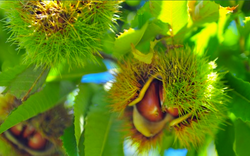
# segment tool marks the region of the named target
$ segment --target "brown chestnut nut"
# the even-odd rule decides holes
[[[46,139],[42,137],[43,136],[39,133],[35,133],[29,140],[28,143],[29,147],[36,150],[40,150],[44,148],[46,143]]]
[[[33,126],[27,125],[22,135],[24,139],[25,138],[26,138],[30,136],[31,134],[32,136],[32,134],[35,130]]]
[[[154,122],[162,120],[164,118],[165,114],[166,113],[162,112],[161,105],[161,101],[160,97],[162,97],[162,95],[158,95],[163,92],[158,89],[162,89],[162,85],[160,88],[159,86],[163,84],[158,80],[153,80],[147,90],[143,98],[136,106],[140,114],[148,120],[152,122]]]
[[[17,136],[19,136],[21,133],[23,129],[23,125],[19,123],[19,124],[16,125],[10,128],[10,130],[12,133],[13,134]]]
[[[173,117],[178,117],[179,116],[178,109],[179,108],[173,108],[175,107],[171,108],[167,108],[167,113],[171,114]]]

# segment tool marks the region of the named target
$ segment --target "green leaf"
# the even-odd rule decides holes
[[[234,149],[233,151],[234,138],[235,140],[234,131],[234,126],[232,121],[231,120],[227,120],[226,122],[226,126],[225,124],[220,126],[221,128],[217,134],[216,133],[216,137],[215,142],[216,148],[218,155],[227,156],[235,156]]]
[[[149,1],[147,2],[138,10],[136,15],[134,19],[131,24],[131,27],[135,28],[139,28],[139,29],[149,21],[152,19],[156,19],[158,17],[159,13],[160,9],[161,11],[161,6],[162,2],[160,1]]]
[[[99,61],[95,62],[91,61],[87,61],[84,67],[82,68],[75,66],[74,66],[70,69],[67,63],[63,64],[58,70],[57,68],[51,69],[51,70],[46,80],[47,82],[54,81],[68,80],[75,81],[80,81],[81,77],[84,75],[92,73],[96,73],[103,72],[107,70],[104,64],[101,60],[102,59],[96,59]]]
[[[229,87],[233,90],[229,92],[229,96],[231,96],[231,100],[229,104],[228,105],[231,112],[234,113],[235,116],[240,118],[244,121],[250,121],[250,114],[248,110],[250,110],[250,83],[237,78],[228,73],[226,76],[228,83]]]
[[[76,141],[74,135],[74,126],[72,123],[72,125],[64,130],[64,133],[62,137],[61,138],[63,143],[63,147],[64,147],[66,151],[69,156],[77,156],[79,155],[78,152]]]
[[[90,156],[88,155],[98,156],[107,155],[122,156],[123,154],[123,144],[122,137],[120,133],[120,125],[118,121],[117,123],[117,116],[110,111],[109,109],[107,97],[108,97],[107,93],[103,91],[99,91],[94,97],[93,100],[93,104],[91,105],[90,110],[87,117],[84,135],[85,136],[84,140],[85,148],[85,155]]]
[[[191,41],[195,42],[195,48],[201,55],[206,52],[208,46],[209,46],[209,42],[212,37],[216,36],[217,32],[217,25],[216,23],[212,23],[210,24],[209,24],[203,29],[198,33],[193,36],[192,35]],[[212,48],[214,47],[209,47],[209,50],[212,49],[214,51],[216,50]]]
[[[78,142],[79,146],[78,144],[79,155],[81,156],[85,156],[85,152],[84,141],[84,132],[83,132],[80,137],[79,144]]]
[[[131,51],[131,44],[133,44],[135,46],[139,43],[144,34],[144,33],[148,26],[148,23],[146,23],[141,29],[137,30],[131,28],[123,33],[117,38],[116,39],[114,45],[114,51],[113,55],[119,58],[126,54],[127,53]]]
[[[77,96],[76,97],[74,107],[74,120],[75,132],[75,136],[77,144],[78,147],[79,145],[79,141],[82,133],[84,129],[84,120],[90,105],[91,105],[92,96],[93,96],[95,88],[97,88],[98,87],[94,85],[96,84],[81,84],[79,87],[79,91]]]
[[[108,155],[106,156],[113,155],[122,156],[124,155],[123,150],[123,138],[124,138],[121,131],[121,126],[122,128],[123,124],[119,118],[117,114],[112,114],[111,118],[113,123],[111,125],[110,129],[106,143],[104,150],[103,155]]]
[[[231,7],[222,7],[218,4],[214,2],[210,1],[201,1],[197,3],[196,1],[190,1],[189,3],[188,1],[189,12],[190,16],[194,25],[202,25],[206,23],[215,22],[221,17],[224,17],[229,13],[234,11],[235,7],[229,8]]]
[[[216,2],[206,1],[202,1],[197,4],[198,5],[194,4],[197,3],[194,1],[192,1],[188,3],[190,9],[189,13],[193,23],[199,25],[201,25],[208,22],[213,22],[219,19],[219,9],[220,5],[215,3]]]
[[[148,25],[148,27],[145,32],[139,44],[144,42],[147,41],[153,41],[151,40],[155,39],[156,35],[167,35],[167,33],[169,30],[169,24],[165,23],[158,19],[157,19],[150,21]]]
[[[40,113],[44,112],[49,109],[63,101],[66,97],[74,88],[75,87],[71,84],[73,83],[66,82],[63,82],[59,83],[47,83],[43,90],[37,93],[32,96],[26,101],[14,110],[11,113],[7,118],[0,126],[0,134],[17,124],[30,118],[35,116]]]
[[[235,140],[234,149],[237,155],[238,156],[245,156],[250,155],[249,145],[250,135],[250,129],[249,124],[246,123],[239,119],[235,121]]]
[[[35,69],[35,66],[30,66],[16,77],[16,78],[12,80],[6,89],[5,92],[7,92],[15,96],[19,99],[22,99],[22,101],[25,101],[28,96],[33,93],[39,88],[44,84],[42,83],[44,83],[49,71],[49,69],[45,69],[41,68]]]
[[[0,86],[8,86],[13,79],[19,74],[24,71],[27,67],[26,65],[19,65],[12,68],[9,68],[9,69],[5,71],[0,73]]]
[[[134,56],[137,60],[141,61],[147,64],[150,64],[152,61],[153,56],[153,52],[149,52],[148,54],[144,54],[135,48],[133,44],[131,45],[132,51],[132,52]]]
[[[162,137],[161,147],[161,151],[160,151],[162,156],[163,155],[164,155],[165,150],[169,149],[173,144],[174,142],[174,135],[168,135],[170,134],[166,135],[166,134]]]
[[[172,29],[171,35],[173,35],[177,34],[180,30],[181,29],[187,24],[188,20],[188,14],[187,5],[187,1],[162,1],[161,7],[161,11],[158,17],[162,22],[170,24]]]

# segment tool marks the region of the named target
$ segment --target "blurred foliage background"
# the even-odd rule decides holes
[[[117,60],[132,57],[144,62],[150,61],[151,47],[151,40],[165,36],[169,45],[187,45],[206,55],[210,61],[216,60],[219,69],[228,72],[224,80],[229,88],[230,101],[227,105],[229,109],[227,116],[227,123],[223,125],[214,138],[208,136],[203,146],[198,149],[193,148],[188,150],[176,144],[172,135],[164,135],[162,145],[157,149],[153,149],[148,153],[140,155],[165,155],[169,156],[178,155],[195,156],[193,155],[245,156],[250,155],[249,147],[250,133],[250,50],[250,1],[235,0],[223,1],[151,1],[129,0],[121,3],[118,23],[113,32],[109,30],[104,34],[102,57],[98,57],[98,63],[87,61],[85,68],[74,67],[69,71],[67,64],[61,64],[59,69],[51,69],[42,73],[42,69],[37,69],[35,73],[33,69],[22,64],[22,56],[26,49],[17,50],[17,44],[8,41],[10,34],[4,26],[4,22],[0,22],[0,86],[7,88],[7,92],[21,100],[28,93],[30,97],[19,106],[14,108],[11,114],[4,119],[0,128],[1,133],[21,122],[25,121],[51,109],[60,103],[64,103],[74,117],[71,125],[64,131],[64,135],[61,137],[63,150],[62,154],[73,156],[119,155],[136,155],[136,147],[130,146],[128,140],[123,138],[123,134],[119,129],[124,122],[119,119],[119,114],[111,112],[108,107],[109,103],[103,100],[108,96],[106,91],[111,85],[110,80],[114,79],[112,72],[118,69]],[[11,152],[10,147],[3,148],[5,143],[1,143],[0,153]],[[4,11],[0,9],[0,19],[6,21]],[[131,42],[141,53],[139,54],[131,48]],[[27,92],[33,85],[32,92]],[[36,81],[38,77],[40,82]]]

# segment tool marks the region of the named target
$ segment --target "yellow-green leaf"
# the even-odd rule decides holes
[[[161,21],[165,23],[169,23],[170,24],[172,29],[172,34],[170,35],[174,35],[187,24],[188,20],[188,14],[187,1],[162,1],[161,8],[162,8],[160,13],[158,17]]]
[[[152,51],[147,54],[144,54],[135,48],[133,44],[131,44],[132,52],[134,56],[137,60],[141,61],[147,64],[150,64],[152,61],[153,56],[153,52]]]

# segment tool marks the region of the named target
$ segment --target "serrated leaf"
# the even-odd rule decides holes
[[[162,1],[161,7],[161,11],[158,17],[162,22],[170,24],[172,29],[172,34],[170,35],[174,35],[178,33],[180,29],[181,29],[187,24],[188,20],[187,2],[188,1]]]
[[[250,83],[237,78],[231,74],[229,73],[225,75],[229,86],[232,91],[229,92],[229,95],[232,97],[230,102],[228,105],[231,112],[234,113],[235,116],[240,118],[244,121],[250,121],[250,114],[248,110],[250,110]]]
[[[30,118],[36,116],[36,115],[45,111],[62,102],[63,98],[64,100],[68,94],[69,93],[74,89],[74,87],[71,83],[67,82],[62,82],[60,83],[47,83],[43,90],[37,93],[32,96],[26,101],[14,110],[11,113],[6,119],[0,126],[0,134],[17,124]]]
[[[34,93],[37,89],[41,87],[45,81],[49,71],[49,69],[45,69],[41,68],[35,69],[35,66],[30,66],[21,73],[14,78],[10,83],[6,89],[5,92],[7,92],[13,95],[19,99],[22,99],[22,101],[26,100],[26,99],[30,93],[31,94]]]
[[[93,100],[93,104],[91,105],[90,110],[87,117],[84,135],[85,137],[84,143],[85,147],[85,155],[93,155],[97,156],[108,155],[122,156],[123,154],[123,147],[122,136],[121,138],[119,127],[120,129],[119,122],[116,121],[117,116],[110,111],[109,108],[107,101],[107,93],[103,91],[99,91],[94,97]]]
[[[79,87],[79,91],[77,96],[76,97],[74,107],[74,120],[75,132],[75,136],[77,144],[78,147],[79,145],[79,141],[82,133],[84,129],[84,118],[85,118],[90,105],[91,105],[92,95],[93,97],[94,92],[94,88],[98,87],[93,84],[81,84]]]
[[[237,155],[238,156],[246,156],[250,155],[249,145],[250,135],[250,129],[249,124],[246,123],[239,119],[238,118],[235,122],[235,139],[234,150]]]
[[[140,41],[144,34],[144,33],[148,26],[148,21],[141,29],[137,30],[131,28],[123,33],[117,38],[116,39],[114,45],[114,51],[113,55],[117,57],[121,57],[127,53],[130,52],[131,48],[131,43],[132,43],[136,46]]]
[[[0,86],[8,86],[11,81],[19,74],[24,71],[27,67],[26,65],[19,65],[12,68],[9,68],[9,69],[5,71],[0,73]]]
[[[226,123],[226,125],[221,125],[220,128],[221,128],[217,134],[216,135],[215,142],[216,148],[218,155],[227,156],[235,156],[235,152],[233,150],[233,146],[235,138],[234,133],[234,126],[231,120],[227,120]]]
[[[74,125],[71,125],[71,126],[65,129],[64,132],[63,136],[61,138],[63,143],[63,147],[64,147],[66,151],[69,156],[77,156],[79,155],[78,152],[76,141],[74,135]]]

